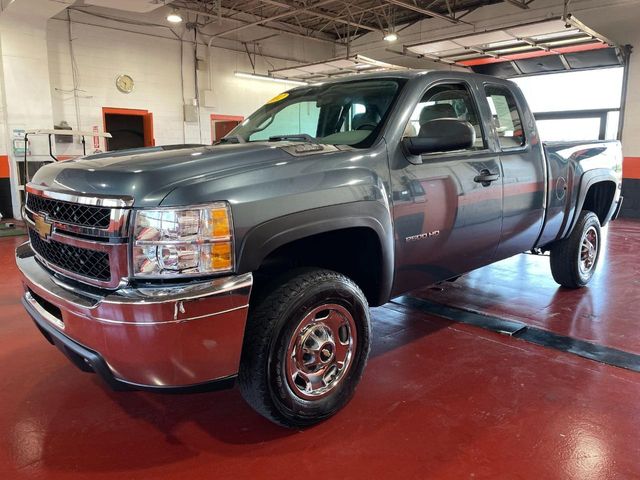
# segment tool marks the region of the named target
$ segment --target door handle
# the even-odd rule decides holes
[[[499,174],[492,174],[488,169],[483,169],[478,176],[474,177],[474,182],[480,183],[485,187],[490,186],[491,183],[499,179]]]

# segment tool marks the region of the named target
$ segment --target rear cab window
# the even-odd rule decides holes
[[[486,85],[485,91],[488,104],[491,111],[492,121],[496,131],[501,149],[519,148],[525,145],[526,141],[521,116],[519,112],[515,98],[509,89],[505,87],[494,85]]]

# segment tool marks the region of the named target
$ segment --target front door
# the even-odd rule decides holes
[[[497,154],[490,150],[474,98],[471,94],[470,86],[464,82],[440,83],[428,88],[415,108],[405,131],[405,136],[419,136],[428,134],[429,122],[441,118],[455,118],[469,122],[476,130],[476,141],[470,149],[443,153],[422,154],[422,164],[400,162],[398,168],[392,169],[391,177],[396,247],[396,274],[394,294],[447,279],[489,263],[493,260],[501,236],[502,218],[502,196],[503,190],[500,160]]]

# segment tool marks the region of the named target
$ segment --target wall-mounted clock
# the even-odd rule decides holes
[[[119,91],[126,94],[131,93],[134,87],[134,81],[131,76],[125,74],[121,74],[116,79],[116,86]]]

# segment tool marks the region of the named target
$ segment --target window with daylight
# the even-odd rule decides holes
[[[624,71],[622,67],[614,67],[591,70],[520,77],[512,79],[522,90],[536,119],[540,136],[543,141],[568,141],[617,139]]]

